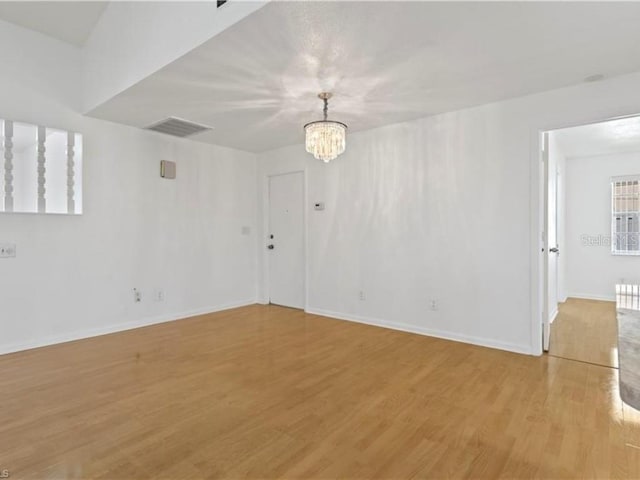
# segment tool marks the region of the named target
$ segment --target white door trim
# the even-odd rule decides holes
[[[263,174],[262,183],[262,190],[263,194],[262,203],[262,234],[259,238],[259,243],[258,247],[262,253],[261,257],[263,266],[261,284],[262,282],[262,293],[259,303],[268,304],[270,299],[269,258],[267,246],[270,240],[268,237],[270,217],[269,212],[269,200],[270,178],[273,177],[297,173],[301,173],[303,178],[303,219],[304,283],[304,312],[308,310],[309,287],[308,250],[308,182],[306,169],[296,169]]]

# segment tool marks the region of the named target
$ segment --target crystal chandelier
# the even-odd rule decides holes
[[[307,152],[311,153],[314,157],[327,163],[334,159],[345,151],[346,145],[346,135],[347,125],[343,123],[327,119],[328,113],[328,100],[332,97],[332,93],[324,92],[317,95],[324,103],[324,119],[308,123],[304,127],[306,139],[305,144]]]

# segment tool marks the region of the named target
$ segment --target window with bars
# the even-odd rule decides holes
[[[635,176],[629,176],[612,178],[612,253],[618,255],[640,255],[640,175]]]
[[[82,135],[78,133],[8,120],[0,120],[0,212],[9,213],[82,214]]]

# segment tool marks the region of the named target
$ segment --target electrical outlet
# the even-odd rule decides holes
[[[364,301],[366,300],[366,296],[364,291],[360,290],[362,291],[359,291],[359,297],[360,301]]]
[[[5,243],[0,243],[0,258],[12,258],[16,257],[16,246],[15,244]]]
[[[134,297],[134,303],[138,303],[141,302],[142,298],[141,292],[136,288],[133,289]]]
[[[430,302],[430,310],[433,311],[437,311],[439,307],[438,305],[438,301],[436,299],[432,299]]]

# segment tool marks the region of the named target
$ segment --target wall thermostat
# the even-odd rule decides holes
[[[175,162],[170,161],[162,160],[160,164],[160,177],[168,179],[176,179],[176,166]]]

